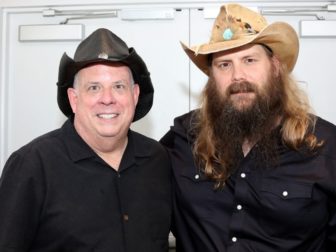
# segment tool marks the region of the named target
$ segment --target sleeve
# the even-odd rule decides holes
[[[324,122],[325,126],[321,130],[317,131],[320,134],[325,134],[318,137],[325,140],[325,144],[323,148],[322,155],[326,158],[323,164],[328,172],[326,181],[323,185],[322,189],[323,188],[327,194],[328,200],[328,210],[329,214],[328,221],[328,225],[326,228],[327,232],[326,239],[326,252],[336,252],[336,127],[334,126],[330,127],[329,123]]]
[[[331,179],[331,180],[328,187],[330,194],[327,196],[329,197],[328,202],[328,210],[330,214],[329,220],[327,228],[327,235],[326,240],[327,248],[326,252],[335,252],[336,250],[336,183],[335,179]],[[331,178],[336,178],[336,160],[334,160],[333,163],[333,172]]]
[[[335,201],[329,203],[332,205],[330,210],[332,215],[331,214],[331,219],[329,222],[327,240],[327,252],[335,252],[336,250],[336,205]]]
[[[38,166],[37,158],[30,154],[28,155],[21,155],[17,153],[12,154],[6,163],[0,180],[0,252],[21,252],[28,251],[35,236],[43,203],[43,183],[41,170]]]
[[[173,148],[174,140],[174,134],[172,130],[170,130],[160,139],[160,143],[168,149],[172,149]]]

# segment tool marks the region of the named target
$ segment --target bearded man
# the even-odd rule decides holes
[[[298,38],[293,28],[286,23],[278,22],[269,25],[261,15],[238,4],[229,4],[222,7],[213,27],[210,43],[192,47],[181,44],[188,56],[209,78],[203,91],[201,107],[175,119],[173,128],[160,140],[169,151],[173,167],[174,203],[174,215],[173,230],[177,243],[177,251],[196,252],[228,251],[289,252],[327,252],[336,251],[336,126],[312,114],[307,98],[291,75],[297,59],[299,47]]]

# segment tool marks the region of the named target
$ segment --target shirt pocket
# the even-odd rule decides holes
[[[295,232],[304,232],[317,224],[321,219],[319,205],[313,199],[313,183],[278,179],[267,179],[262,179],[261,188],[259,196],[259,210],[256,214],[261,226],[265,229],[267,233],[275,235],[283,235],[289,232],[294,227],[296,228]]]
[[[277,199],[287,200],[296,199],[307,199],[311,198],[312,194],[312,188],[313,188],[311,183],[300,182],[294,181],[290,181],[275,179],[263,179],[262,183],[261,192],[265,194],[269,194],[270,197],[274,197]]]
[[[215,189],[215,185],[214,181],[210,180],[202,173],[196,173],[195,169],[187,169],[180,173],[178,181],[178,190],[176,191],[177,203],[180,208],[182,208],[190,214],[199,218],[214,221],[214,214],[219,211],[227,211],[231,210],[231,204],[229,203],[233,201],[232,193],[228,187],[218,190]]]

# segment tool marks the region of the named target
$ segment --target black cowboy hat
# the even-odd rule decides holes
[[[79,44],[73,59],[69,58],[65,52],[60,61],[58,80],[57,84],[58,88],[57,93],[57,100],[60,110],[68,117],[72,116],[73,114],[67,95],[67,89],[73,86],[74,77],[77,72],[91,64],[96,63],[109,63],[118,62],[126,65],[131,69],[135,83],[139,85],[140,89],[140,93],[134,116],[133,121],[139,120],[147,114],[152,107],[154,90],[151,82],[150,75],[144,62],[134,49],[135,48],[128,48],[125,42],[109,30],[101,28],[94,32]]]

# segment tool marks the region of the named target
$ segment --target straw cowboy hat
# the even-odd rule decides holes
[[[247,44],[261,44],[265,45],[278,57],[280,61],[286,65],[289,72],[293,70],[298,56],[299,46],[299,42],[298,37],[295,31],[289,24],[282,22],[277,22],[270,24],[268,24],[265,18],[260,14],[238,4],[228,4],[222,6],[213,26],[210,41],[207,43],[196,46],[189,47],[181,42],[183,48],[189,57],[196,65],[200,69],[207,75],[209,75],[209,69],[208,56],[213,53],[224,51],[243,46]]]
[[[144,62],[133,48],[128,48],[125,42],[109,30],[101,28],[95,31],[78,45],[73,60],[64,53],[60,62],[59,69],[57,97],[58,105],[61,111],[68,117],[74,114],[73,113],[67,95],[67,89],[73,86],[74,77],[77,72],[91,64],[96,63],[109,63],[118,62],[126,65],[131,69],[135,83],[139,85],[140,89],[140,93],[133,120],[134,121],[138,120],[147,114],[152,107],[154,90],[151,82],[150,75]]]

